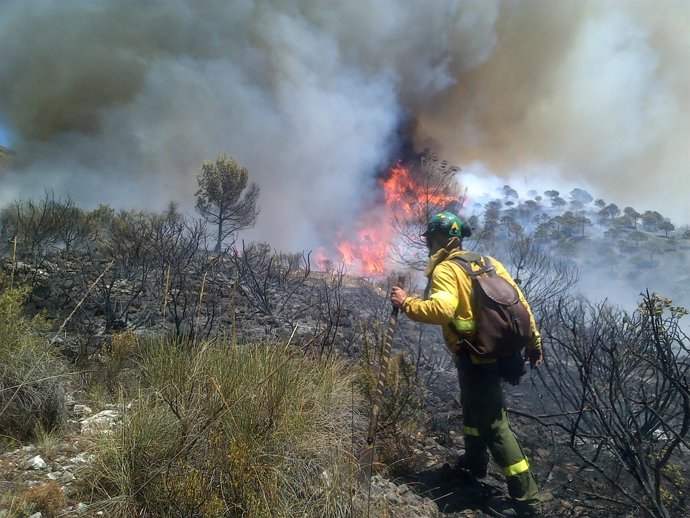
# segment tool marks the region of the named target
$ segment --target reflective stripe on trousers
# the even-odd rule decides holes
[[[512,498],[528,501],[537,498],[538,488],[527,459],[510,425],[504,406],[501,382],[497,364],[474,365],[466,351],[461,351],[455,355],[461,389],[461,402],[463,410],[466,455],[475,462],[488,461],[488,451],[507,476],[508,492]]]
[[[509,476],[514,476],[524,472],[528,471],[530,466],[526,458],[525,458],[516,463],[507,467],[503,468],[506,475]]]

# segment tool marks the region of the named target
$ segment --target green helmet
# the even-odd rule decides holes
[[[452,213],[447,211],[435,215],[430,219],[426,231],[421,235],[426,237],[432,234],[439,234],[450,237],[457,237],[462,239],[463,235],[463,223],[459,217]]]

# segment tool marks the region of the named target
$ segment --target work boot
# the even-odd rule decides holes
[[[482,479],[487,476],[487,468],[488,458],[486,462],[475,461],[474,459],[468,459],[467,454],[459,455],[456,464],[452,467],[452,471],[457,473],[460,476]]]
[[[520,501],[514,499],[494,496],[487,500],[485,505],[488,512],[493,516],[500,518],[541,518],[544,516],[541,508],[541,504],[538,500]]]

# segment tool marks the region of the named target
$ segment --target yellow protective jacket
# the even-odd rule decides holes
[[[471,342],[476,335],[475,322],[471,305],[472,293],[472,281],[459,264],[449,259],[468,252],[457,249],[452,251],[441,250],[429,259],[427,270],[430,282],[427,300],[409,295],[405,300],[402,307],[405,314],[413,320],[426,323],[441,325],[446,344],[451,353],[457,352],[459,339],[466,339]],[[495,267],[496,274],[508,280],[517,290],[520,298],[525,304],[529,313],[533,339],[528,348],[541,348],[541,338],[531,309],[520,289],[502,264],[492,257],[488,257]],[[479,363],[492,362],[496,360],[483,360],[471,353],[472,362]],[[479,269],[473,263],[473,269]],[[452,324],[455,331],[447,324]]]

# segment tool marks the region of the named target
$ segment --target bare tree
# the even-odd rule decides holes
[[[5,231],[9,236],[17,239],[17,251],[20,255],[33,258],[37,260],[44,257],[55,245],[54,220],[53,216],[54,196],[46,191],[44,198],[39,201],[31,200],[13,202],[10,207],[4,214],[4,223]]]
[[[271,318],[274,325],[284,322],[291,322],[311,309],[314,304],[293,304],[294,297],[305,284],[311,273],[310,254],[294,254],[274,253],[267,243],[254,243],[247,245],[243,242],[241,251],[233,247],[229,252],[229,260],[235,271],[237,287],[252,308],[259,313]],[[226,274],[225,281],[229,283],[234,281]]]
[[[157,266],[155,288],[160,296],[162,317],[174,324],[174,334],[178,340],[186,339],[193,341],[203,327],[209,335],[212,330],[216,307],[215,285],[206,278],[212,267],[210,259],[204,254],[206,234],[202,220],[190,220],[180,215],[173,203],[166,212],[153,221],[154,261]],[[199,326],[197,321],[200,316],[204,317],[203,326]]]
[[[35,261],[57,250],[70,252],[77,248],[82,248],[92,245],[105,222],[100,220],[112,209],[102,206],[92,212],[86,212],[76,206],[69,195],[64,198],[56,198],[52,192],[46,192],[41,200],[16,201],[4,208],[0,214],[0,234],[4,240],[17,240],[17,251],[20,256],[31,257]]]
[[[249,184],[249,173],[247,168],[239,165],[234,159],[226,154],[222,154],[214,162],[205,161],[197,178],[200,189],[196,192],[196,209],[203,218],[217,228],[217,241],[214,249],[216,253],[220,252],[223,240],[241,230],[252,227],[255,223],[258,212],[256,205],[259,194],[259,187],[254,183]]]
[[[107,236],[100,244],[101,250],[90,250],[82,259],[83,283],[87,285],[95,270],[100,270],[101,262],[111,260],[113,264],[107,274],[103,276],[90,297],[91,302],[97,306],[104,316],[106,332],[128,325],[129,314],[134,304],[149,287],[150,276],[155,267],[154,222],[156,216],[150,213],[138,211],[121,211],[113,220]],[[144,312],[139,314],[136,322],[129,322],[130,325],[142,325],[149,313]]]
[[[53,193],[47,191],[40,201],[31,200],[21,201],[17,200],[3,210],[1,227],[3,232],[3,239],[6,248],[11,247],[13,255],[26,261],[25,268],[26,279],[32,288],[36,287],[40,278],[46,275],[45,268],[50,266],[48,259],[50,254],[56,249],[58,242],[56,231],[56,224],[55,209],[56,203]],[[29,297],[32,301],[35,295],[32,290]]]
[[[514,278],[520,285],[525,296],[536,313],[541,314],[542,310],[565,296],[577,282],[579,278],[579,272],[575,266],[560,257],[553,254],[550,249],[533,236],[529,235],[508,241],[506,251],[500,254],[507,256],[506,264]]]
[[[317,302],[315,307],[316,321],[312,340],[318,348],[320,355],[331,355],[338,340],[338,333],[346,310],[343,299],[343,285],[345,277],[345,266],[342,262],[338,267],[332,267],[324,273],[316,284]]]
[[[67,252],[82,248],[90,245],[95,239],[98,229],[91,217],[80,208],[74,205],[75,204],[69,196],[65,199],[54,200],[52,210],[54,222],[54,231],[57,245]]]
[[[683,502],[684,485],[672,473],[679,468],[683,453],[689,447],[688,436],[690,429],[690,386],[688,378],[690,371],[690,344],[679,323],[687,310],[672,305],[671,301],[646,292],[637,310],[629,314],[604,302],[594,305],[583,299],[561,299],[542,320],[542,331],[546,345],[551,352],[547,357],[544,371],[539,372],[550,401],[558,410],[540,418],[541,422],[565,433],[568,446],[581,462],[582,469],[596,472],[601,483],[589,476],[582,481],[592,487],[590,498],[623,509],[641,509],[649,515],[662,518],[685,515],[688,510]]]

